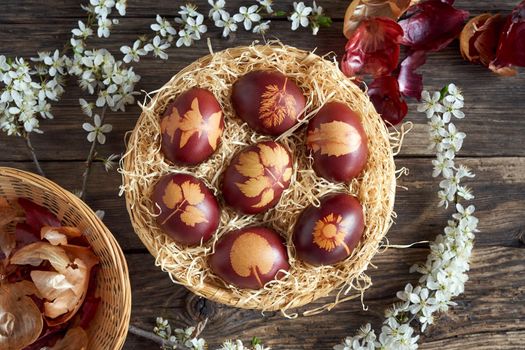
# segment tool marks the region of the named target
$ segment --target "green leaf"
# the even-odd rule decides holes
[[[286,16],[286,12],[281,10],[278,10],[273,13],[275,15],[273,16],[282,17]]]
[[[440,101],[442,101],[448,93],[448,85],[445,85],[440,91]]]
[[[262,343],[261,341],[258,337],[254,336],[251,341],[252,348],[253,347],[255,347],[257,345],[261,345]]]
[[[330,27],[332,24],[333,23],[331,18],[328,16],[323,15],[319,15],[317,18],[317,23],[322,27]]]

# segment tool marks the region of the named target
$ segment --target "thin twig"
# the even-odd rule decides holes
[[[92,143],[88,157],[85,163],[85,169],[82,176],[82,185],[81,189],[79,193],[79,197],[83,200],[85,199],[88,179],[91,171],[92,164],[96,154],[96,147],[98,143],[96,135]],[[103,125],[107,108],[107,105],[105,105],[102,111],[100,118],[101,122],[100,124]]]
[[[33,161],[36,167],[39,174],[44,177],[46,176],[40,164],[36,155],[34,147],[32,145],[30,138],[30,134],[26,132],[24,132],[23,137],[24,137],[26,146],[30,153]]]
[[[142,329],[132,325],[130,325],[128,329],[130,333],[134,334],[134,335],[147,339],[156,343],[160,346],[163,347],[172,347],[175,345],[177,345],[177,349],[184,350],[190,350],[192,349],[188,348],[182,344],[176,344],[168,341],[157,335],[151,332]]]

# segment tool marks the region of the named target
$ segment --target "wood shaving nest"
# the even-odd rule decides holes
[[[303,314],[314,314],[331,308],[345,300],[363,296],[364,291],[373,284],[365,272],[392,222],[396,182],[396,171],[393,159],[394,149],[400,145],[403,132],[389,133],[367,96],[349,79],[340,72],[337,62],[328,56],[323,57],[273,41],[262,45],[232,48],[203,57],[183,69],[161,88],[148,95],[142,105],[142,113],[128,141],[127,148],[119,170],[124,178],[121,190],[125,195],[129,214],[136,233],[154,257],[157,265],[167,272],[175,283],[184,285],[196,294],[218,302],[238,307],[265,311],[280,310],[286,317],[295,317],[299,314],[291,310],[336,291],[334,301]],[[241,215],[225,205],[219,192],[221,175],[234,155],[244,147],[269,138],[256,133],[236,117],[230,101],[232,83],[246,73],[262,69],[275,69],[294,79],[308,97],[304,116],[298,125],[276,139],[290,149],[294,156],[294,174],[289,188],[285,190],[277,206],[257,216]],[[312,267],[296,259],[291,238],[295,222],[302,210],[311,204],[319,206],[319,198],[331,192],[345,192],[357,196],[363,207],[365,218],[365,231],[361,242],[348,259],[333,266]],[[367,165],[361,177],[346,184],[335,184],[318,177],[312,169],[312,158],[308,154],[304,142],[304,127],[325,103],[333,100],[343,102],[361,115],[363,125],[369,140],[369,156]],[[220,147],[209,160],[194,167],[175,166],[166,161],[161,151],[161,136],[159,119],[168,104],[184,91],[195,86],[208,89],[216,96],[224,111],[226,126]],[[226,284],[211,272],[206,259],[213,253],[216,242],[226,232],[250,225],[263,225],[273,229],[286,239],[291,269],[282,280],[270,282],[262,289],[256,291],[240,289]],[[150,198],[154,184],[163,175],[176,172],[190,173],[204,181],[215,192],[222,209],[219,228],[213,238],[201,246],[188,248],[180,245],[164,234],[156,223]]]

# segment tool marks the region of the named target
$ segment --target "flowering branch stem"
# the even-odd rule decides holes
[[[79,193],[79,197],[83,200],[85,199],[88,179],[90,174],[93,161],[96,155],[97,138],[96,136],[92,143],[88,157],[85,163],[85,169],[82,176],[82,185],[81,189]],[[100,118],[102,123],[104,122],[106,110],[107,110],[107,105],[105,105],[102,111]]]
[[[181,344],[176,344],[164,339],[161,337],[157,335],[152,332],[144,330],[133,325],[130,325],[128,331],[129,329],[129,332],[137,336],[147,339],[156,343],[162,347],[171,348],[173,348],[173,346],[177,345],[177,349],[186,350],[191,350],[185,346]]]
[[[36,167],[39,174],[44,177],[46,176],[44,172],[36,155],[34,147],[32,145],[30,138],[30,134],[26,132],[24,132],[23,137],[24,137],[26,146],[30,153],[33,161]]]

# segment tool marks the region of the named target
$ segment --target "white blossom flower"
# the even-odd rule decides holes
[[[183,45],[188,47],[192,45],[193,41],[195,38],[194,34],[189,31],[185,30],[180,30],[178,34],[179,35],[179,39],[177,40],[176,45],[177,47],[181,47]]]
[[[314,0],[312,6],[313,10],[313,14],[317,16],[321,16],[323,13],[323,9],[321,6],[317,6],[316,2]],[[316,21],[312,21],[311,25],[312,29],[312,33],[313,35],[317,35],[320,28],[320,26],[318,22]]]
[[[142,47],[141,47],[143,43],[142,42],[141,40],[136,40],[133,45],[133,47],[125,46],[121,46],[120,51],[125,55],[123,59],[124,63],[130,63],[131,61],[138,62],[140,61],[140,56],[143,56],[147,54],[147,51]]]
[[[454,161],[450,159],[445,157],[443,154],[439,153],[437,155],[437,159],[431,161],[434,166],[434,170],[432,174],[433,177],[436,177],[443,173],[443,176],[447,178],[452,176],[452,169],[454,166]]]
[[[72,34],[77,37],[86,38],[92,35],[93,33],[93,31],[91,27],[85,25],[84,22],[83,22],[79,20],[78,23],[78,28],[76,28],[72,30]]]
[[[106,18],[100,18],[98,22],[98,25],[97,34],[99,38],[103,38],[101,37],[108,38],[110,35],[110,29],[112,25],[112,21]]]
[[[223,13],[221,19],[216,21],[215,22],[215,26],[220,28],[224,28],[222,34],[223,37],[227,37],[231,32],[236,32],[238,28],[238,27],[233,18],[231,18],[229,13]]]
[[[270,27],[269,25],[271,21],[269,19],[268,21],[262,22],[254,27],[252,32],[258,34],[264,34],[268,31]]]
[[[111,155],[104,159],[102,161],[106,172],[113,170],[117,163],[117,161],[120,157],[120,155],[115,154],[111,154]]]
[[[453,103],[454,102],[458,100],[460,101],[464,101],[464,98],[461,92],[461,91],[455,84],[451,83],[452,84],[449,84],[447,89],[448,91],[448,93],[446,97],[445,96],[445,100]]]
[[[128,0],[117,0],[115,7],[116,7],[117,11],[118,11],[120,16],[124,16],[126,15],[127,1]]]
[[[96,138],[99,144],[104,144],[106,141],[106,137],[104,134],[112,131],[112,125],[108,124],[102,125],[101,119],[99,115],[95,113],[94,118],[94,125],[87,123],[83,123],[83,129],[88,132],[87,138],[89,142],[94,142]]]
[[[464,113],[460,110],[464,105],[463,101],[459,100],[450,101],[446,99],[443,102],[444,111],[442,117],[445,123],[451,122],[450,121],[452,116],[457,117],[455,118],[461,119],[465,117]]]
[[[186,31],[187,31],[192,34],[195,40],[200,40],[201,38],[201,34],[206,33],[207,31],[207,26],[203,24],[204,19],[203,15],[200,14],[195,17],[191,17],[187,19],[186,24]]]
[[[242,5],[239,9],[239,13],[235,14],[233,18],[236,22],[241,23],[241,21],[244,25],[245,30],[251,30],[253,21],[254,22],[258,22],[261,20],[261,16],[257,13],[258,9],[258,5],[253,5],[248,8]]]
[[[272,14],[274,12],[272,8],[273,4],[273,0],[257,0],[257,1],[265,10],[268,14]]]
[[[48,66],[49,66],[49,70],[48,72],[51,77],[53,77],[57,75],[57,73],[63,75],[64,73],[65,64],[65,60],[64,56],[61,56],[59,50],[55,50],[54,54],[51,56],[49,55],[45,57],[44,58],[43,62]]]
[[[199,15],[199,12],[197,12],[197,7],[196,5],[187,3],[188,4],[180,6],[179,14],[184,17],[195,17]]]
[[[193,350],[205,350],[207,346],[207,345],[204,339],[200,338],[201,339],[193,338],[187,341],[186,341],[184,345],[189,348]]]
[[[441,97],[440,92],[434,92],[431,97],[428,91],[424,90],[421,95],[422,103],[418,105],[417,110],[419,112],[426,112],[427,118],[431,118],[436,113],[440,112],[444,112],[444,106],[439,102]]]
[[[145,44],[144,50],[148,52],[153,52],[154,56],[163,59],[168,59],[168,55],[163,51],[170,47],[170,44],[161,40],[160,36],[156,35],[154,38],[151,42],[146,45]]]
[[[94,105],[93,103],[88,103],[85,99],[81,98],[79,99],[79,103],[84,114],[85,114],[90,117],[94,116],[93,115],[93,111]]]
[[[157,13],[156,20],[157,23],[155,23],[150,26],[152,30],[156,32],[158,34],[163,37],[167,36],[169,34],[173,35],[177,34],[177,32],[171,25],[168,20],[167,20],[163,18],[159,15]]]
[[[304,2],[293,2],[294,10],[292,14],[289,18],[290,21],[292,21],[292,25],[291,29],[295,31],[300,27],[298,26],[307,27],[309,24],[309,20],[308,16],[312,13],[313,9],[310,7],[305,6]]]
[[[224,10],[225,4],[225,0],[218,0],[216,1],[212,0],[208,0],[208,4],[212,7],[211,8],[209,12],[209,18],[213,19],[214,22],[219,20],[221,19],[223,14],[228,13]]]

